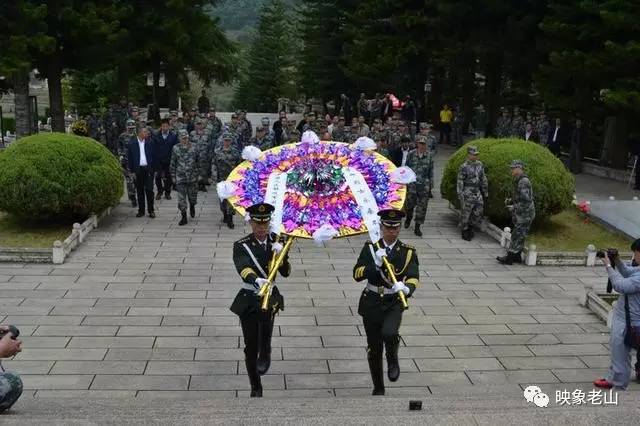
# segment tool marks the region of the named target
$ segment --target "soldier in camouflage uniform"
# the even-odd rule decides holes
[[[390,135],[389,145],[389,149],[392,151],[399,148],[401,144],[402,138],[409,138],[410,141],[413,142],[413,140],[405,122],[401,121],[397,123],[398,126],[396,131],[393,131]]]
[[[389,151],[387,147],[387,143],[385,138],[384,138],[382,133],[374,133],[374,138],[373,139],[377,146],[376,148],[376,152],[382,155],[389,160],[391,160],[390,152]]]
[[[252,130],[253,128],[251,123],[246,117],[246,111],[242,110],[237,111],[238,119],[238,133],[237,135],[238,139],[238,143],[243,147],[248,145],[252,135]]]
[[[479,226],[482,219],[484,201],[488,196],[488,182],[485,174],[483,165],[478,159],[479,150],[474,146],[467,147],[468,159],[460,166],[457,177],[457,194],[459,198],[461,206],[461,218],[462,238],[470,242],[474,236],[473,226]]]
[[[523,117],[521,116],[520,111],[518,107],[514,107],[514,111],[513,116],[511,124],[510,136],[516,138],[520,138],[523,133],[525,129]]]
[[[231,120],[224,125],[222,132],[222,134],[229,134],[232,139],[232,144],[236,150],[241,151],[244,146],[240,143],[239,132],[240,134],[239,121],[237,113],[231,113]],[[222,141],[223,140],[219,139],[216,144],[216,148],[221,145]]]
[[[433,160],[428,150],[427,138],[419,136],[417,139],[417,148],[409,153],[406,163],[416,174],[416,181],[408,185],[407,197],[404,210],[406,214],[405,224],[405,228],[409,228],[415,210],[415,224],[414,235],[422,237],[421,225],[424,223],[428,206],[429,198],[432,189],[433,175]]]
[[[431,124],[425,122],[421,122],[419,126],[420,126],[420,133],[416,137],[416,143],[418,140],[418,138],[424,138],[427,142],[428,148],[430,155],[434,156],[437,152],[437,144],[438,140],[433,133]]]
[[[211,139],[214,141],[214,145],[216,144],[221,134],[223,126],[221,121],[216,115],[216,110],[211,107],[207,116],[207,120],[208,122],[207,127],[209,130]]]
[[[263,117],[261,120],[262,127],[264,128],[266,132],[265,137],[268,141],[267,145],[271,147],[275,147],[276,146],[276,142],[275,133],[272,129],[270,123],[270,119],[267,117]]]
[[[127,195],[131,203],[133,208],[137,207],[137,195],[134,175],[129,173],[127,169],[128,159],[128,151],[127,146],[131,138],[136,136],[136,126],[134,120],[127,120],[126,127],[127,130],[120,135],[118,139],[118,155],[122,168],[126,184]]]
[[[542,145],[546,145],[549,129],[549,122],[544,111],[541,111],[536,121],[535,126]]]
[[[511,120],[509,116],[509,112],[503,108],[502,115],[498,120],[496,126],[496,138],[505,138],[510,136],[511,130]]]
[[[500,263],[510,265],[514,263],[522,263],[521,253],[523,249],[526,236],[535,217],[535,210],[534,197],[531,183],[528,177],[524,172],[524,163],[520,160],[513,160],[511,164],[511,173],[514,178],[513,194],[511,199],[504,200],[512,215],[513,229],[511,235],[511,240],[510,245],[505,256],[496,257]]]
[[[178,194],[178,207],[181,214],[180,226],[187,224],[187,217],[186,212],[188,199],[191,219],[195,217],[195,206],[197,203],[197,184],[199,180],[199,152],[198,148],[195,144],[191,143],[187,131],[183,129],[179,131],[179,143],[173,147],[170,165],[170,172]]]
[[[256,136],[249,141],[249,145],[252,145],[257,147],[263,151],[269,149],[273,147],[272,143],[273,141],[267,137],[267,130],[261,125],[256,126]]]
[[[356,122],[356,124],[352,124],[350,128],[350,133],[347,134],[345,138],[344,142],[349,143],[353,143],[360,137],[359,132],[359,126]]]
[[[230,133],[224,133],[222,137],[222,144],[218,146],[215,153],[217,177],[217,182],[221,182],[226,180],[231,172],[240,161],[240,153],[233,147],[232,136]],[[220,201],[220,208],[223,214],[223,221],[230,229],[234,228],[233,220],[234,210],[227,199]]]
[[[283,133],[283,143],[296,143],[300,141],[301,135],[299,131],[296,126],[295,121],[291,120],[287,120],[287,125],[286,132]],[[286,133],[286,137],[284,134]]]
[[[346,136],[345,123],[345,118],[342,116],[340,116],[338,122],[338,123],[334,128],[332,132],[332,140],[338,142],[346,142],[347,134]]]
[[[196,122],[195,128],[190,135],[190,141],[196,148],[198,152],[199,164],[200,168],[199,173],[198,190],[205,192],[207,192],[207,189],[205,185],[206,181],[211,173],[212,159],[211,155],[213,151],[210,146],[210,139],[208,134],[204,130],[202,121],[198,119]]]
[[[384,140],[385,147],[387,146],[388,138],[388,132],[384,129],[382,125],[382,121],[378,118],[373,120],[373,124],[371,130],[371,138],[375,141]]]

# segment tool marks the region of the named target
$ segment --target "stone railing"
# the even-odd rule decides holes
[[[93,215],[91,216],[81,224],[79,223],[74,223],[71,234],[63,241],[57,240],[53,243],[52,258],[52,262],[55,264],[62,264],[67,256],[82,243],[83,243],[89,233],[94,229],[98,227],[98,222],[111,213],[111,208],[107,208],[104,212],[99,215]]]

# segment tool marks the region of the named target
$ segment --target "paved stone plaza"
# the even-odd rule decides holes
[[[157,202],[157,219],[135,218],[136,211],[123,202],[114,212],[63,265],[0,264],[0,320],[20,327],[25,350],[3,365],[22,373],[27,395],[114,398],[220,398],[248,396],[249,384],[244,369],[239,320],[228,309],[240,283],[231,259],[232,242],[249,232],[236,215],[236,230],[221,227],[217,197],[211,192],[201,194],[195,221],[179,228],[176,200]],[[535,383],[551,396],[555,389],[591,389],[590,381],[603,375],[608,364],[608,327],[576,301],[586,283],[605,284],[603,268],[501,266],[494,259],[501,251],[497,242],[482,234],[471,243],[461,240],[454,215],[437,193],[430,204],[423,239],[404,229],[400,238],[417,247],[421,266],[421,285],[402,321],[401,380],[387,386],[387,395],[444,398],[450,395],[508,395],[521,398],[523,386]],[[370,395],[371,385],[365,354],[364,330],[355,309],[362,286],[353,282],[350,273],[365,236],[331,241],[326,248],[319,248],[309,241],[298,241],[292,249],[292,276],[278,284],[285,296],[286,310],[276,319],[272,367],[263,380],[266,397],[337,397]],[[436,176],[440,176],[446,149],[439,154]],[[639,390],[638,384],[632,383],[629,390]]]

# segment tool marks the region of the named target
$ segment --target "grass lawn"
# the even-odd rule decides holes
[[[594,222],[584,223],[575,210],[567,210],[534,227],[527,239],[527,243],[535,243],[539,251],[584,251],[588,244],[594,244],[597,249],[605,249],[609,247],[619,248],[621,252],[628,252],[631,240],[619,234],[610,231],[606,228]]]
[[[0,211],[0,246],[9,247],[42,248],[47,248],[52,247],[54,240],[63,240],[71,234],[72,227],[72,223],[64,224],[38,224],[36,225],[24,224],[5,214]]]

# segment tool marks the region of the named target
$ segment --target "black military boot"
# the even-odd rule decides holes
[[[423,234],[420,228],[421,224],[416,223],[415,225],[414,234],[419,237],[422,237]]]
[[[521,264],[522,263],[522,259],[521,252],[516,252],[518,253],[510,253],[512,256],[512,262],[515,263]]]
[[[271,342],[273,327],[273,321],[265,321],[259,323],[259,345],[260,349],[257,364],[257,370],[260,375],[264,375],[269,369],[271,360]]]
[[[373,355],[369,354],[368,359],[369,367],[372,380],[374,387],[372,394],[374,396],[385,396],[385,391],[383,375],[382,354]]]
[[[511,254],[512,253],[507,252],[504,256],[500,256],[496,258],[497,261],[502,264],[508,265],[512,265],[513,263],[513,258]]]
[[[256,362],[245,359],[245,364],[250,382],[251,390],[250,397],[263,397],[263,390],[261,382],[260,376],[257,371]]]
[[[191,218],[195,218],[195,205],[191,204],[190,207],[190,216]]]
[[[181,219],[179,223],[179,226],[182,226],[188,223],[187,218],[186,211],[181,211]]]
[[[405,229],[408,229],[410,226],[412,219],[412,212],[408,212],[405,219],[404,225]]]
[[[470,240],[469,238],[469,242],[470,241],[475,237],[475,233],[473,227],[470,227],[468,230]]]
[[[467,229],[463,229],[461,234],[462,238],[463,239],[467,241],[471,241],[472,237],[471,236],[470,231],[467,227]]]
[[[386,354],[387,359],[388,377],[391,382],[394,382],[398,380],[400,374],[400,370],[398,358],[399,340],[399,335],[389,341],[385,342]]]
[[[170,192],[165,192],[165,199],[167,200],[171,200],[172,198],[170,194]]]

